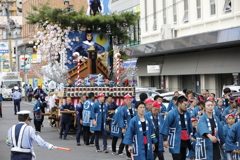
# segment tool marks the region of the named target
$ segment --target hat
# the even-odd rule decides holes
[[[71,79],[70,80],[72,79],[69,77],[65,79],[67,80]],[[39,85],[38,87],[40,87]]]
[[[152,105],[153,108],[160,108],[160,107],[162,103],[157,101],[154,101]]]
[[[109,81],[109,79],[104,79],[104,81]]]
[[[198,119],[196,118],[191,118],[192,123],[194,121],[198,121]]]
[[[208,96],[207,101],[215,101],[215,99],[211,97],[209,97]]]
[[[199,102],[204,103],[205,101],[202,95],[198,96],[198,98]]]
[[[84,80],[86,78],[82,77],[81,80]]]
[[[240,98],[236,98],[237,102],[237,106],[240,107]]]
[[[94,78],[90,78],[89,80],[96,80]]]
[[[217,98],[218,101],[221,100],[223,101],[225,99],[221,98]]]
[[[236,117],[235,116],[234,114],[228,114],[225,116],[226,119],[230,116]]]
[[[192,102],[196,101],[196,99],[194,98],[190,98],[189,101]]]
[[[13,88],[16,90],[20,89],[16,86]]]
[[[29,115],[30,113],[30,111],[24,110],[17,112],[17,115]]]
[[[155,102],[150,98],[146,99],[145,102],[147,104]]]
[[[98,98],[105,97],[105,95],[101,93],[99,93],[97,97]]]
[[[130,95],[128,94],[124,96],[124,99],[130,99],[134,98]]]
[[[33,119],[29,117],[28,120],[31,121]]]
[[[121,106],[125,106],[126,105],[126,101],[123,101],[121,105]]]
[[[148,94],[149,95],[151,96],[152,94],[153,93],[149,91]]]

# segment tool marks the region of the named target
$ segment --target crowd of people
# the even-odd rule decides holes
[[[167,108],[163,103],[163,98],[159,95],[152,97],[145,93],[140,93],[140,101],[135,101],[131,95],[125,95],[123,103],[119,106],[115,103],[111,95],[105,98],[105,94],[99,94],[96,98],[94,93],[88,93],[87,97],[83,95],[80,98],[80,103],[74,107],[71,97],[66,97],[66,102],[61,107],[60,111],[67,111],[61,115],[61,126],[59,138],[64,140],[68,140],[67,136],[71,123],[71,114],[67,113],[69,111],[76,112],[77,124],[76,145],[80,147],[80,135],[83,134],[83,143],[87,146],[96,147],[96,152],[101,152],[108,153],[107,142],[108,132],[109,130],[111,138],[112,154],[117,155],[127,156],[127,159],[144,160],[151,160],[155,159],[164,160],[164,149],[169,148],[173,160],[184,160],[188,158],[192,160],[224,160],[222,159],[236,160],[240,160],[240,99],[233,97],[229,88],[225,88],[223,97],[217,99],[213,93],[209,94],[207,90],[203,91],[200,95],[196,96],[194,92],[190,90],[184,90],[184,95],[180,95],[178,91],[174,92],[174,95]],[[41,132],[42,117],[41,112],[42,103],[39,94],[35,94],[35,102],[33,111],[34,115],[34,123],[36,131]],[[99,141],[99,136],[102,136],[103,142],[103,148],[100,148]],[[117,144],[119,137],[121,141],[117,151]],[[40,89],[35,92],[40,92]]]
[[[123,103],[119,107],[114,102],[112,96],[108,96],[105,101],[104,94],[98,94],[96,103],[94,93],[88,93],[88,101],[86,96],[80,96],[81,100],[75,109],[71,101],[71,97],[67,97],[66,103],[61,108],[62,111],[76,110],[77,116],[77,124],[78,128],[76,136],[76,142],[79,147],[80,143],[80,135],[83,131],[83,141],[86,146],[96,146],[96,152],[101,152],[108,153],[107,144],[107,130],[109,129],[112,141],[112,155],[126,155],[127,159],[131,159],[131,155],[135,160],[164,159],[164,148],[169,148],[169,151],[172,155],[173,160],[184,160],[187,158],[194,159],[221,160],[229,157],[239,159],[240,123],[240,99],[232,97],[230,88],[225,88],[223,97],[215,99],[215,94],[211,94],[207,91],[203,91],[199,96],[195,97],[194,92],[190,90],[185,91],[185,95],[181,95],[176,91],[167,108],[162,102],[164,98],[158,95],[152,98],[145,93],[140,93],[140,101],[135,102],[133,97],[125,94]],[[67,134],[70,124],[70,118],[69,114],[63,112],[61,120],[61,130],[59,138],[67,141]],[[102,135],[103,141],[103,148],[101,149],[99,143],[99,136]],[[117,142],[120,137],[122,139],[117,152],[116,148]],[[62,132],[65,127],[65,132],[62,138]],[[124,146],[127,151],[124,153]]]

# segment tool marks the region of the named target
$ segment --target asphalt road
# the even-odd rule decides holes
[[[34,145],[34,150],[37,156],[37,160],[97,160],[123,160],[127,158],[124,156],[115,156],[111,154],[111,138],[108,139],[108,147],[109,153],[96,153],[95,147],[88,147],[84,145],[82,139],[82,134],[81,137],[81,146],[76,146],[75,136],[73,133],[67,136],[69,140],[60,140],[59,135],[56,128],[49,125],[48,120],[44,119],[44,126],[40,135],[45,141],[57,146],[68,148],[70,148],[73,150],[71,152],[58,150],[50,150],[43,148],[39,147],[35,142]],[[3,111],[3,117],[0,121],[0,127],[1,125],[0,134],[0,160],[10,160],[10,148],[6,145],[5,141],[7,137],[7,132],[11,126],[18,123],[17,117],[14,113],[13,104],[11,101],[3,101],[2,107]],[[33,107],[33,103],[30,103],[22,101],[21,104],[21,110],[27,110],[31,111]],[[169,153],[167,148],[164,154],[165,160],[169,160],[172,159]],[[122,139],[118,139],[118,146],[121,140]],[[99,144],[103,144],[101,138]],[[32,126],[34,127],[33,121]],[[101,149],[103,149],[101,145]],[[30,116],[33,117],[33,115]]]

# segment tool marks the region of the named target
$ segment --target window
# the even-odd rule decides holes
[[[210,11],[211,15],[215,15],[216,13],[215,4],[215,0],[210,0]]]
[[[197,18],[200,19],[201,17],[201,0],[196,0],[197,2]]]
[[[166,0],[161,1],[163,2],[163,24],[166,24],[167,23],[166,14]]]
[[[177,18],[176,5],[176,0],[173,0],[173,17],[174,23],[177,23]]]
[[[5,29],[3,30],[2,31],[2,39],[7,39],[7,30]]]
[[[153,30],[157,30],[157,14],[156,12],[157,8],[156,10],[157,5],[157,1],[156,3],[157,0],[153,0]]]
[[[184,13],[183,22],[185,23],[189,21],[188,16],[188,0],[184,0]]]
[[[148,31],[148,18],[147,15],[148,17],[147,12],[147,1],[149,0],[145,0],[145,31]]]
[[[225,0],[225,2],[223,10],[225,12],[231,12],[232,8],[231,4],[231,0]]]

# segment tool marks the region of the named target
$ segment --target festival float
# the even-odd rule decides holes
[[[66,97],[71,97],[74,105],[80,102],[80,95],[87,95],[90,91],[96,95],[101,92],[106,96],[113,95],[115,101],[119,106],[123,100],[124,95],[129,94],[135,97],[136,73],[137,69],[135,60],[127,61],[124,49],[130,38],[132,32],[131,28],[136,24],[139,18],[138,13],[128,12],[123,12],[119,14],[98,14],[94,16],[89,16],[85,14],[84,7],[80,10],[67,11],[59,8],[52,8],[47,4],[41,4],[40,8],[32,6],[34,12],[29,14],[26,18],[28,24],[36,25],[36,33],[33,40],[28,43],[32,43],[46,65],[34,68],[34,72],[45,81],[43,87],[48,95],[47,99],[49,107],[44,115],[50,119],[50,125],[55,123],[59,131],[60,127],[59,124],[61,113],[67,113],[71,114],[75,117],[75,111],[60,111],[60,107],[65,101]],[[66,87],[67,79],[71,79],[74,83],[74,87]],[[94,78],[97,87],[90,87],[90,79]],[[109,86],[104,85],[104,79],[110,79]],[[81,86],[81,80],[85,80],[85,86]],[[76,125],[76,118],[73,118],[74,126]]]

